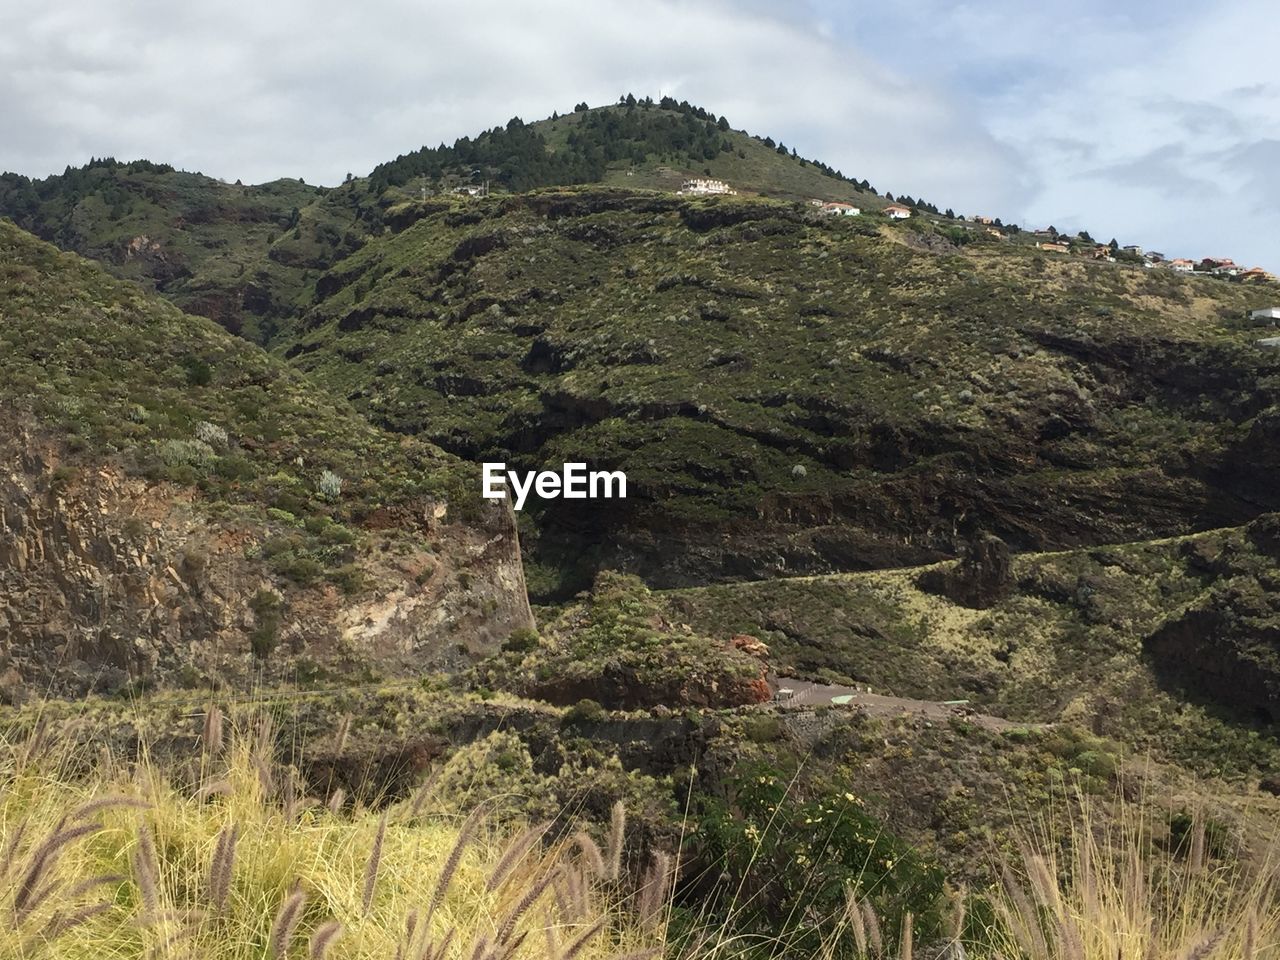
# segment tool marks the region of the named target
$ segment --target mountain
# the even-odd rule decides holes
[[[658,587],[906,565],[956,556],[979,533],[996,534],[1018,552],[1126,541],[1244,522],[1279,504],[1260,442],[1275,435],[1280,361],[1257,346],[1247,312],[1261,302],[1256,288],[1044,254],[1029,245],[953,243],[923,216],[893,224],[875,215],[830,219],[801,204],[751,197],[692,198],[654,192],[580,187],[456,202],[422,201],[412,226],[372,241],[317,281],[318,302],[279,341],[288,359],[389,430],[424,437],[470,460],[505,460],[527,468],[574,460],[626,471],[632,490],[627,501],[551,501],[533,510],[525,541],[535,593],[551,598],[578,591],[600,567],[630,569]]]
[[[495,648],[511,630],[531,625],[510,513],[480,499],[477,471],[423,442],[387,435],[259,348],[83,261],[0,221],[0,445],[6,466],[0,476],[0,694],[15,699],[38,689],[72,693],[153,684],[246,684],[252,679],[375,676],[470,660],[468,652]]]
[[[844,180],[823,165],[793,156],[770,140],[735,131],[701,108],[665,101],[584,110],[527,125],[518,119],[451,147],[416,151],[331,189],[287,178],[259,185],[234,184],[146,160],[123,162],[105,157],[37,181],[14,173],[0,174],[0,214],[44,239],[98,261],[116,276],[148,283],[186,311],[214,319],[232,332],[263,344],[273,339],[279,327],[307,306],[318,275],[397,221],[394,209],[407,201],[489,178],[495,190],[520,190],[553,184],[606,181],[647,188],[676,189],[687,175],[725,176],[746,190],[791,198],[814,196],[881,205],[866,185]]]
[[[517,117],[474,138],[461,138],[452,146],[426,147],[377,166],[368,177],[371,190],[378,195],[394,188],[413,195],[488,179],[496,188],[519,193],[540,187],[601,183],[640,189],[678,189],[687,177],[715,177],[757,195],[799,200],[815,198],[861,202],[877,210],[885,203],[866,180],[856,181],[818,161],[806,159],[769,137],[757,137],[731,127],[728,119],[668,96],[657,102],[626,97],[619,104],[589,109],[582,103],[574,112],[527,124]]]
[[[1178,867],[1204,858],[1207,877],[1265,862],[1280,795],[1280,492],[1280,360],[1249,313],[1274,302],[1275,288],[1145,267],[1139,255],[956,217],[906,196],[909,219],[890,219],[875,189],[693,105],[627,99],[410,153],[332,189],[285,180],[249,188],[150,163],[106,160],[41,181],[1,177],[0,276],[0,699],[113,694],[4,710],[13,742],[41,743],[50,716],[73,747],[168,758],[187,798],[192,758],[216,759],[209,725],[225,705],[249,783],[283,833],[368,808],[366,851],[428,810],[544,820],[589,864],[594,841],[563,815],[580,812],[627,855],[611,892],[648,873],[651,853],[681,847],[675,918],[703,917],[722,937],[819,956],[820,917],[846,917],[850,891],[881,912],[891,937],[914,922],[919,954],[951,926],[942,880],[972,889],[970,933],[983,935],[1000,882],[1018,900],[1007,861],[1035,828],[1097,836],[1131,822]],[[480,460],[530,470],[576,461],[627,472],[627,499],[534,501],[522,513],[480,497]],[[736,193],[706,197],[677,192],[687,177],[724,179]],[[811,199],[849,201],[861,215],[827,216]],[[381,896],[375,851],[364,897]]]
[[[212,318],[232,332],[261,343],[270,339],[279,323],[295,314],[310,297],[310,285],[319,272],[359,247],[369,230],[351,189],[332,191],[288,179],[255,186],[235,184],[145,161],[123,163],[104,158],[37,182],[12,174],[0,174],[0,215],[44,239],[97,261],[116,276],[148,284],[188,312]]]

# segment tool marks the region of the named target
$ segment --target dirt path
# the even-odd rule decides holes
[[[1016,728],[1039,727],[1044,725],[1019,723],[973,711],[964,703],[947,703],[869,693],[856,687],[822,684],[789,677],[771,677],[771,684],[779,691],[791,691],[790,696],[783,693],[768,705],[784,709],[811,708],[822,705],[840,707],[858,708],[874,717],[894,717],[905,713],[939,721],[960,718],[996,732],[1001,732]]]

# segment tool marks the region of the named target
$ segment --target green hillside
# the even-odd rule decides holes
[[[709,176],[724,179],[741,192],[791,199],[859,200],[875,210],[884,204],[867,180],[857,181],[819,161],[804,158],[770,138],[732,129],[729,119],[666,96],[660,102],[628,96],[617,104],[588,109],[584,103],[570,113],[531,123],[515,118],[474,138],[462,138],[451,146],[425,147],[374,168],[369,179],[374,194],[397,187],[411,194],[489,181],[493,190],[522,191],[541,187],[606,182],[635,188],[678,189],[687,176]]]
[[[422,441],[388,435],[267,352],[72,254],[65,253],[0,220],[0,452],[10,467],[0,479],[0,635],[0,699],[22,699],[36,690],[115,690],[158,683],[234,685],[285,675],[318,678],[341,661],[350,675],[368,676],[466,655],[467,645],[440,639],[463,629],[477,650],[530,623],[509,518],[480,499],[478,471]],[[398,616],[372,618],[390,593],[400,599]]]
[[[981,528],[1024,550],[1138,539],[1242,522],[1276,499],[1249,437],[1270,431],[1280,362],[1256,346],[1246,316],[1259,294],[1247,287],[1040,254],[1030,247],[989,244],[955,247],[923,217],[891,225],[876,217],[825,219],[802,204],[740,197],[695,199],[642,191],[579,189],[423,206],[413,226],[367,245],[319,281],[320,300],[285,338],[287,357],[391,430],[422,436],[469,459],[507,460],[529,467],[574,460],[626,470],[634,494],[626,503],[548,505],[525,539],[547,593],[579,589],[597,566],[624,566],[661,585],[903,565],[952,555]]]
[[[118,460],[139,474],[198,485],[209,499],[293,509],[302,515],[335,512],[315,488],[324,469],[346,478],[341,512],[352,519],[406,499],[463,487],[467,466],[425,444],[407,445],[367,424],[345,404],[327,397],[279,360],[201,318],[185,315],[163,300],[104,274],[96,265],[57,250],[0,220],[0,300],[4,304],[0,338],[0,404],[33,414],[41,424],[64,432],[73,450]],[[217,426],[212,442],[199,437],[201,422]],[[288,469],[299,458],[305,466]]]
[[[102,263],[117,276],[151,285],[186,311],[208,317],[247,339],[264,341],[310,297],[309,287],[319,272],[358,247],[368,232],[351,188],[330,191],[290,179],[254,186],[234,184],[144,161],[121,163],[106,158],[37,182],[12,174],[0,175],[0,214],[40,237]]]
[[[931,958],[962,934],[976,944],[1002,924],[1067,942],[970,956],[1094,956],[1068,943],[1054,861],[1026,860],[1035,907],[1012,879],[1029,847],[1135,828],[1168,872],[1123,863],[1125,924],[1185,876],[1216,886],[1219,957],[1274,931],[1274,886],[1241,881],[1255,867],[1270,877],[1280,784],[1280,357],[1248,314],[1275,301],[1275,288],[1096,259],[1086,235],[1059,251],[1012,227],[1000,236],[909,196],[910,220],[890,221],[874,187],[688,103],[626,99],[411,152],[332,189],[290,180],[245,187],[143,161],[100,160],[45,180],[0,176],[0,298],[0,779],[9,784],[9,845],[38,866],[81,835],[70,824],[120,804],[114,846],[94,853],[131,873],[110,912],[133,931],[159,920],[144,888],[159,878],[173,904],[196,907],[215,873],[236,909],[193,909],[202,948],[285,957],[262,888],[351,925],[333,956],[382,956],[447,919],[423,893],[404,844],[438,816],[453,823],[428,861],[470,876],[463,848],[533,820],[500,873],[546,843],[558,866],[524,891],[474,875],[481,915],[510,937],[568,906],[583,927],[587,875],[622,908],[670,882],[671,909],[647,899],[643,936],[598,924],[613,946],[662,940],[668,956],[886,956],[894,950],[846,950],[850,912]],[[627,473],[626,500],[537,500],[522,514],[480,497],[479,461],[536,470],[576,461]],[[72,901],[98,885],[95,859],[63,859]],[[555,935],[507,950],[510,957],[588,956]],[[735,194],[699,197],[676,192],[693,175],[725,179]],[[312,870],[284,871],[276,862],[338,843]],[[238,881],[227,888],[228,864],[240,821],[248,825]],[[826,217],[811,199],[850,200],[861,215]],[[1186,923],[1173,956],[1190,956],[1206,924]],[[257,931],[239,941],[224,934],[234,916]],[[39,800],[36,780],[59,785],[59,802]]]

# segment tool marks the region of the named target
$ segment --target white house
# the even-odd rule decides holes
[[[1250,319],[1254,321],[1276,325],[1280,320],[1280,307],[1269,307],[1253,310],[1250,314]]]
[[[834,216],[855,216],[861,213],[860,208],[844,202],[828,202],[821,205],[821,210],[825,215]]]
[[[906,206],[899,204],[890,204],[883,209],[884,214],[890,218],[899,220],[908,218],[912,216],[912,211]]]
[[[738,192],[733,189],[725,182],[717,179],[703,178],[692,178],[685,180],[679,193],[689,195],[733,195]]]

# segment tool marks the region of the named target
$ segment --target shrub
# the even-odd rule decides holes
[[[201,440],[170,439],[158,442],[156,452],[159,459],[166,467],[197,466],[204,466],[212,462],[215,456],[213,448],[207,443]]]
[[[352,563],[340,566],[330,571],[329,579],[336,584],[343,593],[349,596],[357,594],[366,587],[366,578],[364,572],[359,565]]]
[[[192,386],[206,386],[212,381],[212,373],[210,365],[202,359],[194,356],[187,356],[182,362],[188,384]]]
[[[277,646],[282,610],[282,601],[279,595],[270,590],[263,589],[258,591],[250,601],[250,606],[255,618],[255,627],[250,636],[251,649],[255,657],[265,660]]]
[[[206,421],[200,421],[194,429],[196,439],[205,443],[212,447],[226,447],[229,441],[227,431],[223,428],[213,423]]]
[[[317,489],[321,496],[327,500],[336,501],[341,495],[343,484],[343,479],[331,470],[326,469],[322,472],[317,485]]]
[[[792,777],[764,765],[747,768],[731,784],[731,800],[704,799],[699,829],[689,834],[690,856],[702,868],[736,878],[727,890],[711,890],[712,897],[734,896],[736,903],[710,905],[712,912],[726,909],[739,933],[776,937],[794,947],[797,956],[819,956],[826,934],[810,922],[813,917],[841,917],[849,897],[868,902],[885,921],[886,931],[897,937],[908,913],[915,917],[915,931],[927,938],[939,931],[943,889],[943,872],[889,832],[863,809],[862,801],[850,792],[830,790],[803,797],[793,791]]]
[[[539,636],[537,631],[531,628],[518,628],[511,633],[501,647],[505,652],[522,653],[530,652],[539,646]]]
[[[562,727],[584,724],[598,723],[608,718],[608,713],[600,703],[592,699],[584,698],[567,710],[562,719]]]

